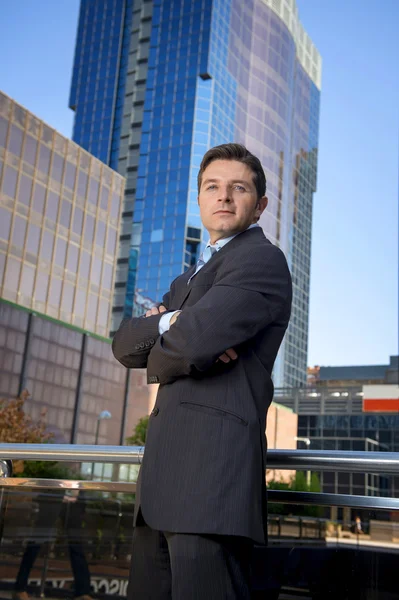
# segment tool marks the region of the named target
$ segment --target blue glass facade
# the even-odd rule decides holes
[[[206,150],[215,145],[232,141],[243,143],[261,159],[267,175],[269,206],[260,223],[269,239],[281,247],[286,254],[294,279],[293,320],[275,366],[274,378],[277,385],[298,386],[306,382],[306,371],[312,202],[316,184],[319,89],[315,84],[313,59],[317,53],[304,32],[295,37],[301,26],[291,26],[297,16],[295,3],[291,3],[291,14],[279,13],[271,0],[160,0],[111,3],[104,0],[95,6],[112,4],[113,32],[119,31],[121,46],[114,68],[114,78],[99,71],[101,94],[113,87],[117,110],[112,110],[107,161],[127,177],[125,214],[119,259],[120,272],[114,310],[114,331],[122,317],[143,313],[144,302],[159,302],[174,278],[196,261],[207,236],[201,225],[197,200],[197,176],[201,160]],[[92,136],[88,142],[95,144],[94,132],[102,130],[93,116],[91,124],[78,120],[79,102],[72,100],[79,93],[86,103],[84,84],[75,71],[70,102],[77,110],[74,136]],[[83,46],[77,46],[75,67],[80,63]],[[93,9],[90,0],[82,0],[82,11]],[[110,58],[114,53],[111,37],[107,41]],[[85,37],[80,27],[78,36]]]
[[[117,166],[121,122],[129,45],[130,22],[133,0],[107,0],[100,2],[93,0],[81,0],[76,46],[69,105],[75,112],[73,140],[95,156],[113,168]]]

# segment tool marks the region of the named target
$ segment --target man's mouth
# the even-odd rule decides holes
[[[231,211],[223,210],[219,210],[214,213],[215,214],[235,214]]]

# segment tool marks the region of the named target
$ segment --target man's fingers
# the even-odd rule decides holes
[[[236,352],[233,348],[231,348],[227,350],[226,349],[225,353],[230,359],[234,360],[238,358],[238,356]]]
[[[162,305],[160,305],[159,308],[159,312],[162,313],[167,311],[166,307]]]
[[[229,356],[225,353],[223,353],[219,358],[222,362],[226,363],[230,362],[230,360]]]
[[[163,308],[162,304],[159,308],[155,306],[148,310],[146,312],[145,316],[147,317],[159,314],[161,312],[165,312],[166,310],[164,306]],[[160,309],[162,308],[163,310]]]

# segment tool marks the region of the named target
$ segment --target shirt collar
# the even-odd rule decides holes
[[[233,239],[242,232],[233,235],[227,238],[224,238],[219,240],[212,245],[209,239],[205,247],[210,247],[214,248],[218,251],[222,248]],[[249,226],[245,231],[256,227],[260,227],[258,223],[254,223]]]

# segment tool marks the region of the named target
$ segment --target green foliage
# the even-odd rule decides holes
[[[307,473],[302,471],[297,471],[290,482],[275,481],[273,480],[267,483],[268,490],[281,490],[301,492],[320,492],[321,490],[320,481],[318,475],[312,472],[309,486],[307,482]],[[284,504],[268,503],[268,510],[269,514],[282,515],[286,515],[309,516],[318,517],[322,516],[322,507],[317,506]]]
[[[82,479],[82,475],[74,471],[70,468],[56,461],[26,461],[24,465],[23,471],[17,474],[18,477],[31,478],[56,479]]]
[[[144,446],[145,444],[148,426],[149,420],[149,416],[145,416],[140,419],[137,424],[132,435],[126,439],[127,444],[130,445]]]

